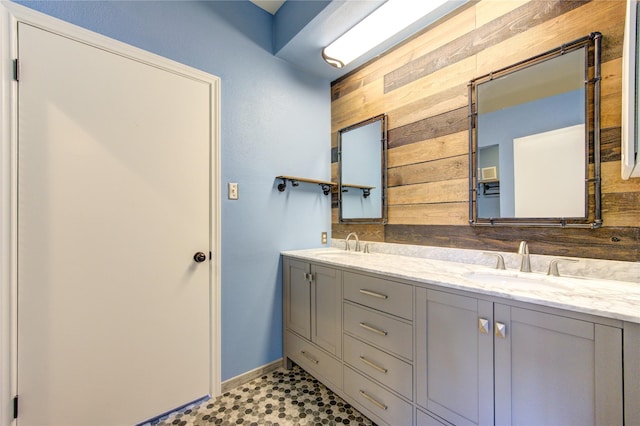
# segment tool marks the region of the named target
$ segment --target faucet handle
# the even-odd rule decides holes
[[[525,241],[521,241],[517,252],[519,254],[529,254],[529,250],[528,243]]]
[[[506,269],[503,256],[500,254],[499,253],[483,252],[483,254],[497,257],[497,263],[495,268],[497,269],[504,270]]]
[[[578,260],[566,258],[558,258],[556,259],[552,259],[549,264],[547,275],[556,276],[560,276],[558,268],[558,262],[574,262],[572,263],[578,262]]]

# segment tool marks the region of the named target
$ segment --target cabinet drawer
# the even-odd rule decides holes
[[[326,380],[333,388],[342,389],[342,366],[340,362],[311,343],[299,337],[295,334],[288,331],[285,334],[285,355],[309,372],[313,375]]]
[[[347,367],[344,367],[345,393],[366,408],[389,424],[395,426],[409,426],[413,424],[412,412],[413,410],[412,405],[404,401],[370,380]]]
[[[348,335],[344,335],[344,361],[356,369],[380,382],[399,393],[408,399],[412,399],[413,379],[412,366],[401,360],[377,349]]]
[[[371,277],[363,275],[346,272],[344,274],[344,298],[351,301],[407,319],[412,321],[413,313],[413,305],[412,300],[413,286],[398,283],[379,278]]]
[[[412,325],[408,324],[396,319],[350,304],[344,303],[344,330],[366,341],[405,358],[411,360],[413,353],[413,338]]]

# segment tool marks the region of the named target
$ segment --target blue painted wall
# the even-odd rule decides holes
[[[330,180],[330,108],[329,83],[299,70],[273,55],[272,16],[247,1],[67,1],[19,2],[24,5],[83,27],[216,75],[222,80],[222,137],[221,144],[222,180],[220,184],[222,191],[222,380],[226,380],[282,357],[281,271],[280,250],[320,246],[321,231],[330,232],[331,197],[322,194],[318,186],[303,185],[280,194],[274,177],[281,174],[304,176],[326,180]],[[227,182],[238,182],[240,199],[232,202],[226,198]]]

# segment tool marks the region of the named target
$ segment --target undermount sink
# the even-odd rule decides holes
[[[533,273],[523,273],[506,271],[478,272],[475,271],[464,274],[465,278],[478,282],[496,285],[522,284],[534,286],[543,286],[547,289],[555,289],[559,291],[567,289],[567,285],[552,277],[545,275]]]
[[[320,252],[315,255],[321,258],[343,258],[349,256],[361,256],[365,254],[361,252],[349,251],[343,250],[345,251],[336,251]]]

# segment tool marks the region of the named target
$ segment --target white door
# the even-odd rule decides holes
[[[210,195],[211,87],[203,82],[22,23],[18,30],[20,77],[18,87],[18,365],[19,425],[131,425],[210,394]],[[195,252],[203,252],[208,260],[200,263],[193,261]]]

